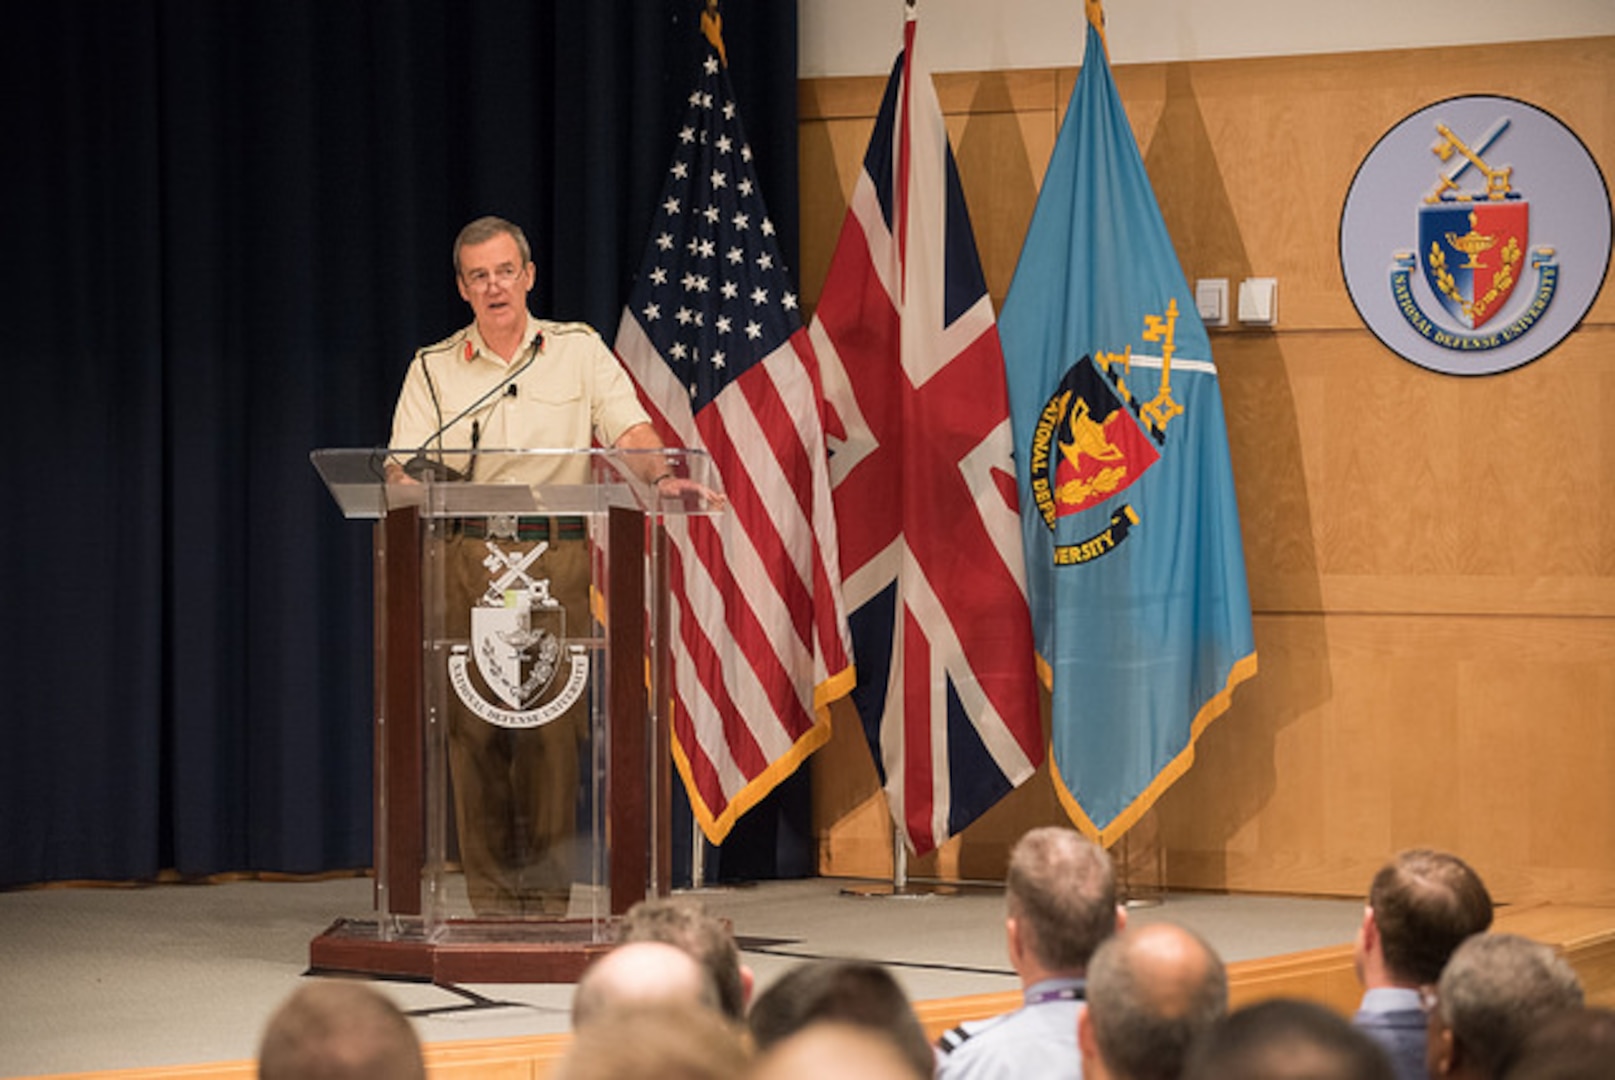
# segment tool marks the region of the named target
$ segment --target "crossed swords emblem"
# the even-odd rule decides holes
[[[489,553],[482,562],[490,574],[490,582],[481,600],[484,606],[503,607],[505,592],[518,585],[532,594],[535,606],[552,607],[557,605],[550,595],[548,579],[535,579],[527,570],[548,549],[549,543],[541,541],[525,553],[510,553],[503,550],[491,541],[484,540]]]

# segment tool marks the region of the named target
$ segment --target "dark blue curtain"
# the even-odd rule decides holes
[[[347,3],[180,0],[95,4],[68,1],[8,14],[0,43],[0,136],[6,149],[3,270],[5,411],[0,643],[0,886],[68,879],[148,879],[167,869],[189,877],[231,871],[311,872],[368,865],[371,839],[370,529],[342,519],[308,463],[310,448],[381,444],[409,355],[469,320],[453,286],[448,247],[465,220],[496,212],[526,225],[540,270],[534,306],[544,315],[593,322],[609,339],[642,249],[698,51],[699,0],[436,1]],[[765,191],[794,265],[796,229],[796,4],[768,2],[724,10],[727,50]]]

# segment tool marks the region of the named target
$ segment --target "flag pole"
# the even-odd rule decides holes
[[[952,884],[930,884],[915,886],[911,884],[908,873],[908,847],[894,820],[891,827],[893,860],[890,884],[864,884],[843,886],[839,891],[843,896],[877,899],[928,899],[940,895],[951,895],[960,891]]]
[[[690,808],[691,843],[690,860],[690,889],[695,892],[706,888],[706,838],[697,816],[693,799]],[[726,52],[722,36],[722,19],[717,0],[708,0],[700,19],[701,31],[718,55],[720,64],[727,68]]]
[[[690,890],[696,891],[705,889],[707,843],[692,801],[690,812],[691,836],[690,867]],[[727,68],[726,50],[722,36],[722,18],[717,0],[708,0],[700,19],[701,31],[717,53],[721,64]]]
[[[692,808],[691,814],[692,834],[692,846],[690,856],[691,875],[690,888],[695,891],[705,888],[706,841]]]

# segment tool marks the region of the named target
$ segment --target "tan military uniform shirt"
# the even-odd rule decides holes
[[[592,328],[580,323],[556,323],[529,316],[522,346],[509,364],[488,348],[474,324],[417,354],[408,371],[395,410],[390,446],[404,458],[418,449],[462,472],[473,463],[468,450],[588,449],[592,438],[609,449],[627,429],[649,420],[624,369]],[[587,464],[582,458],[529,460],[518,464],[514,459],[478,454],[471,478],[482,483],[502,481],[582,483],[589,479]]]

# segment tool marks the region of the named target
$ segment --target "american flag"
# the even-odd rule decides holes
[[[1043,752],[1002,352],[943,118],[929,74],[916,63],[913,7],[905,24],[905,47],[892,73],[810,332],[820,362],[829,406],[832,481],[858,683],[853,696],[881,771],[894,819],[913,851],[922,855],[954,835],[1035,771]]]
[[[711,842],[720,843],[734,822],[830,737],[828,702],[847,693],[852,683],[816,364],[763,198],[716,35],[709,33],[700,73],[685,112],[646,253],[615,338],[615,349],[637,383],[665,443],[709,452],[732,507],[718,517],[675,517],[670,532],[674,654],[673,753],[698,821]]]

